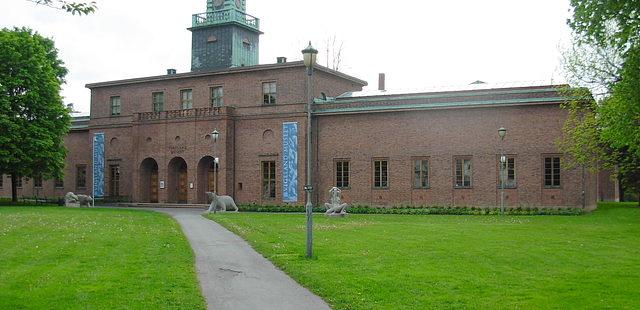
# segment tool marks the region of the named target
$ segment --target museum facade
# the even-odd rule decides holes
[[[19,196],[61,197],[67,192],[92,195],[108,200],[139,203],[206,204],[207,190],[231,196],[240,204],[253,203],[265,205],[304,204],[307,104],[306,68],[302,62],[288,62],[282,57],[275,64],[258,65],[259,20],[245,13],[244,1],[208,1],[207,13],[193,15],[192,70],[186,74],[168,70],[166,75],[88,84],[91,94],[91,116],[74,118],[71,130],[65,140],[68,153],[64,180],[22,179],[19,190]],[[312,80],[314,102],[312,109],[312,171],[313,201],[322,202],[328,199],[328,191],[334,186],[342,189],[343,201],[353,204],[375,205],[496,206],[500,204],[500,190],[504,187],[507,206],[594,206],[597,200],[610,197],[613,191],[608,180],[578,168],[566,169],[555,142],[561,135],[566,112],[559,107],[566,99],[560,91],[565,85],[535,85],[515,87],[492,87],[482,83],[459,88],[412,93],[393,93],[384,89],[382,77],[378,91],[362,91],[366,81],[317,65]],[[9,196],[11,192],[8,176],[1,176],[0,195]],[[500,127],[508,129],[504,141],[497,135]],[[500,164],[503,152],[505,165]]]

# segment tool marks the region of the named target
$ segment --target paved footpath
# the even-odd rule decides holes
[[[197,274],[203,296],[205,297],[208,309],[318,309],[330,309],[328,305],[320,298],[301,286],[250,247],[245,241],[216,223],[202,217],[203,209],[153,209],[168,214],[175,218],[181,226],[190,243],[195,255]]]

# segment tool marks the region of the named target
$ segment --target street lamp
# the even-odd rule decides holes
[[[214,189],[216,193],[216,195],[218,190],[217,187],[218,176],[217,173],[217,157],[215,157],[215,145],[218,140],[220,134],[219,133],[217,129],[214,129],[210,135],[212,139],[213,143],[213,150],[214,160],[213,164],[214,168],[214,173],[216,180],[215,188]],[[217,206],[213,208],[214,213],[215,215]],[[209,185],[205,186],[208,187],[208,186]]]
[[[501,145],[500,168],[500,175],[501,203],[501,214],[504,215],[504,187],[506,182],[505,178],[506,174],[506,161],[507,163],[506,157],[504,153],[504,139],[506,135],[507,130],[503,127],[501,127],[498,131],[499,136],[501,140]]]
[[[306,211],[306,258],[312,258],[312,219],[313,205],[311,201],[311,196],[313,189],[311,175],[311,141],[312,133],[311,120],[313,95],[312,88],[312,82],[313,70],[318,52],[312,46],[310,41],[308,47],[302,50],[304,64],[307,69],[307,97],[308,101],[307,108],[307,126],[306,161],[306,183],[304,187],[306,194],[306,203],[305,207]]]

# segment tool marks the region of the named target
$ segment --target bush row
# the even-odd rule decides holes
[[[475,207],[442,207],[434,206],[412,207],[404,206],[387,208],[383,207],[357,206],[347,208],[347,212],[353,214],[389,214],[412,215],[427,215],[431,214],[436,215],[498,215],[501,213],[500,208],[492,207],[485,208]],[[518,208],[509,208],[505,209],[505,215],[581,215],[584,211],[580,208],[557,208],[516,207]],[[240,212],[259,212],[282,213],[301,213],[305,212],[305,206],[294,206],[290,205],[276,206],[244,205],[238,205]],[[313,208],[313,212],[320,213],[324,213],[326,209],[317,206]]]

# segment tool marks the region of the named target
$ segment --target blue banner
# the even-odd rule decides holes
[[[298,123],[294,122],[283,123],[283,140],[282,163],[283,202],[298,202],[298,196],[297,190],[298,184]]]
[[[94,198],[99,197],[104,197],[104,168],[105,164],[104,147],[105,138],[104,137],[104,133],[95,133],[93,139],[93,190],[93,194]]]

